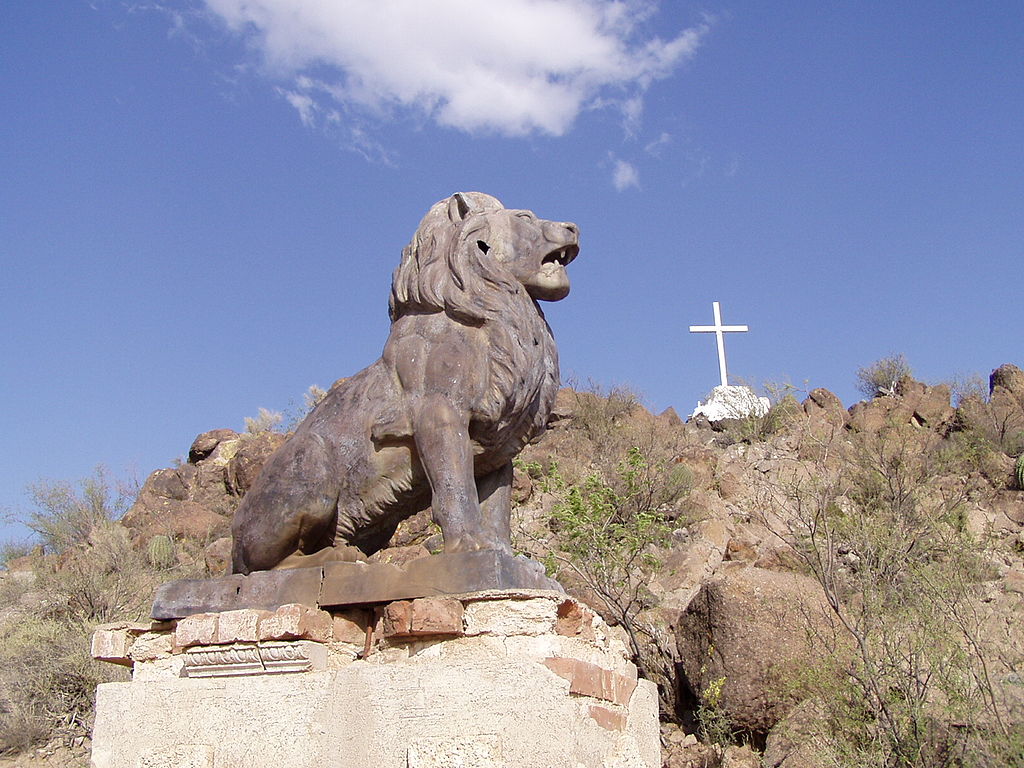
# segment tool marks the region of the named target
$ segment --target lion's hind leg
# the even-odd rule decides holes
[[[493,548],[510,553],[512,552],[510,527],[511,505],[511,490],[513,471],[512,463],[509,463],[497,470],[477,478],[477,488],[483,520],[484,533],[489,542],[493,543]]]

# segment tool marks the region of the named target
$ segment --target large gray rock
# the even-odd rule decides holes
[[[766,570],[737,563],[727,563],[706,583],[679,618],[676,635],[679,656],[691,693],[699,702],[711,690],[720,687],[721,693],[717,703],[735,729],[763,738],[793,703],[783,692],[785,678],[804,666],[814,663],[825,650],[809,640],[809,632],[829,633],[831,628],[827,620],[828,609],[817,583],[802,575]]]

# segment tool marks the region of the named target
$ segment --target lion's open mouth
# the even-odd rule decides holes
[[[556,264],[564,267],[575,259],[579,251],[579,247],[575,245],[569,245],[551,252],[542,258],[541,265]]]

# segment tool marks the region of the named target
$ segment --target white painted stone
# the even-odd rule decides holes
[[[170,750],[148,750],[139,755],[136,768],[214,768],[214,752],[212,747],[208,745],[183,745]]]
[[[206,768],[248,768],[273,765],[277,768],[311,768],[329,765],[364,765],[379,768],[406,768],[416,759],[423,768],[439,766],[542,768],[576,764],[588,768],[656,768],[659,764],[656,695],[653,683],[640,680],[624,731],[607,730],[582,713],[579,697],[569,696],[567,682],[537,662],[504,658],[451,663],[443,660],[379,664],[357,661],[342,669],[294,674],[106,683],[98,687],[93,768],[138,768],[142,754],[153,768],[182,765]]]
[[[175,679],[184,677],[184,668],[185,660],[183,655],[170,656],[134,663],[132,671],[132,680],[144,682],[156,680]]]
[[[751,416],[764,416],[768,411],[771,404],[769,399],[765,397],[758,397],[749,387],[743,386],[719,386],[713,388],[705,403],[699,403],[689,418],[694,419],[699,415],[704,415],[711,423],[733,418],[745,418]]]
[[[507,636],[522,635],[536,635],[554,632],[557,607],[551,599],[540,597],[520,600],[500,600],[473,602],[466,606],[464,615],[465,631],[467,635],[490,634]]]

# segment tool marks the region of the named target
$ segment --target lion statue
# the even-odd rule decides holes
[[[558,352],[538,301],[561,301],[570,291],[566,266],[578,255],[578,228],[572,223],[544,221],[527,210],[509,210],[489,194],[458,193],[434,205],[424,217],[393,276],[389,307],[392,325],[381,359],[335,386],[268,461],[233,517],[232,569],[238,573],[363,558],[385,546],[400,521],[430,506],[448,553],[492,549],[510,553],[511,460],[544,430],[559,386]]]

